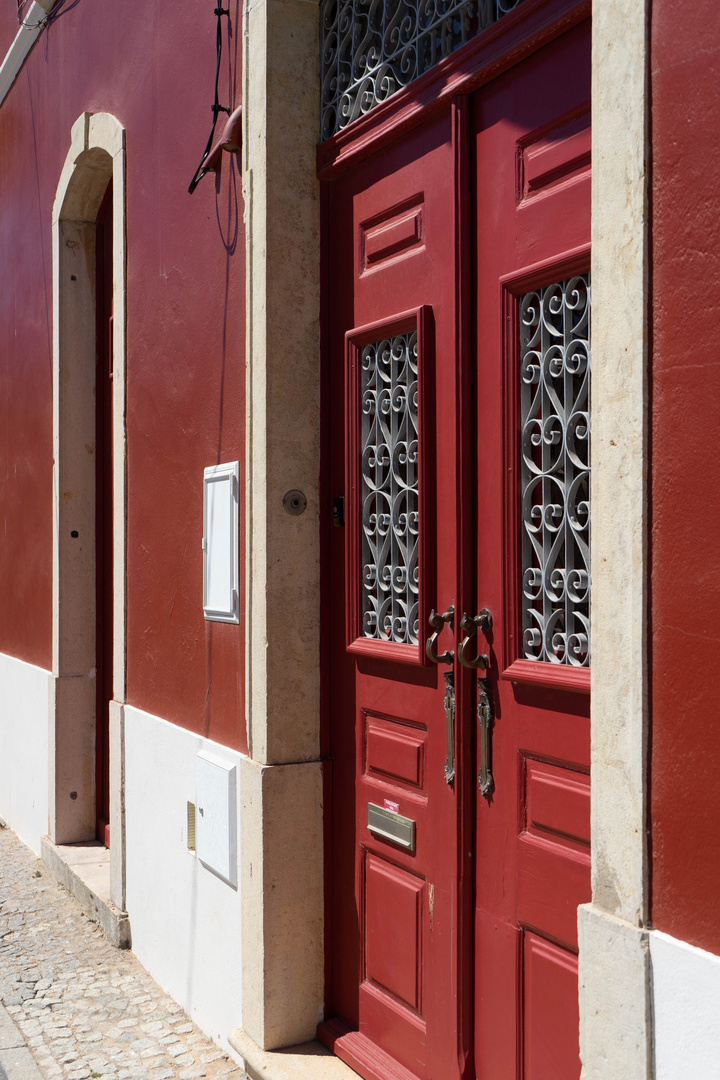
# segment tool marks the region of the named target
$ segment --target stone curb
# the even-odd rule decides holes
[[[43,1076],[30,1050],[27,1046],[19,1030],[2,1004],[0,1004],[0,1080],[43,1080]]]

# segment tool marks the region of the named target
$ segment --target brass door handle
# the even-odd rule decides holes
[[[471,617],[464,613],[460,623],[460,627],[465,636],[458,647],[458,661],[467,668],[484,671],[488,670],[489,662],[487,654],[481,653],[473,659],[468,656],[469,642],[479,627],[486,635],[492,627],[492,614],[487,608],[483,608],[477,616]]]
[[[455,715],[455,702],[454,671],[444,672],[445,690],[443,702],[446,724],[447,756],[444,768],[444,778],[448,784],[452,784],[455,776],[455,739],[454,735]],[[433,631],[426,641],[426,656],[434,663],[452,665],[454,657],[454,650],[447,650],[439,655],[436,651],[437,640],[446,624],[452,631],[454,624],[454,606],[450,605],[444,613],[439,614],[432,610],[428,620],[429,624]]]
[[[447,784],[452,784],[455,776],[455,738],[454,734],[455,720],[455,700],[454,671],[443,672],[445,684],[445,690],[443,704],[446,721],[446,731],[447,753],[446,762],[444,768],[444,777]]]
[[[433,629],[433,633],[428,638],[426,642],[426,654],[429,660],[437,664],[445,663],[452,664],[454,656],[453,650],[447,650],[439,655],[435,650],[437,641],[446,623],[452,630],[454,623],[454,608],[451,604],[444,613],[439,614],[432,610],[428,620],[429,624]]]
[[[491,701],[485,679],[478,678],[478,697],[477,710],[480,744],[480,772],[478,776],[478,784],[481,795],[489,800],[494,790],[494,781],[491,770],[491,732],[493,721]]]

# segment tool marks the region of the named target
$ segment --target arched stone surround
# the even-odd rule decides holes
[[[124,909],[124,846],[122,705],[125,699],[125,546],[126,499],[125,438],[125,131],[117,119],[108,113],[83,113],[73,125],[70,148],[59,181],[52,215],[53,283],[53,630],[50,726],[49,834],[56,845],[91,839],[95,834],[95,370],[96,332],[95,303],[95,236],[98,211],[109,181],[113,180],[113,413],[114,605],[113,616],[114,698],[110,708],[111,893],[114,904]]]

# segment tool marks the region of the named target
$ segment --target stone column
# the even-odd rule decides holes
[[[247,255],[247,714],[249,753],[242,770],[243,1029],[264,1050],[312,1039],[322,1012],[324,990],[322,780],[320,757],[320,571],[319,562],[320,352],[319,315],[320,279],[319,206],[315,159],[319,130],[319,12],[316,0],[251,0],[243,14],[243,178]],[[304,492],[308,507],[299,517],[287,514],[282,497],[292,488]]]
[[[592,101],[592,366],[592,625],[593,641],[591,711],[592,751],[592,904],[580,907],[580,1030],[584,1080],[648,1080],[653,1067],[648,944],[647,739],[648,721],[647,620],[648,574],[647,456],[648,452],[647,382],[649,329],[649,209],[648,0],[593,0]]]

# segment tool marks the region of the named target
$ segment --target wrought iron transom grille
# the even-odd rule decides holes
[[[521,374],[521,477],[523,654],[526,659],[576,666],[590,666],[590,550],[590,275],[583,275],[525,294],[520,301]]]
[[[321,124],[322,140],[326,139],[427,71],[473,37],[520,4],[524,0],[321,0],[321,80],[322,108]]]
[[[361,355],[362,460],[362,633],[364,637],[414,645],[418,640],[418,536],[419,518],[418,495],[418,377],[417,332],[411,331],[366,345]]]

